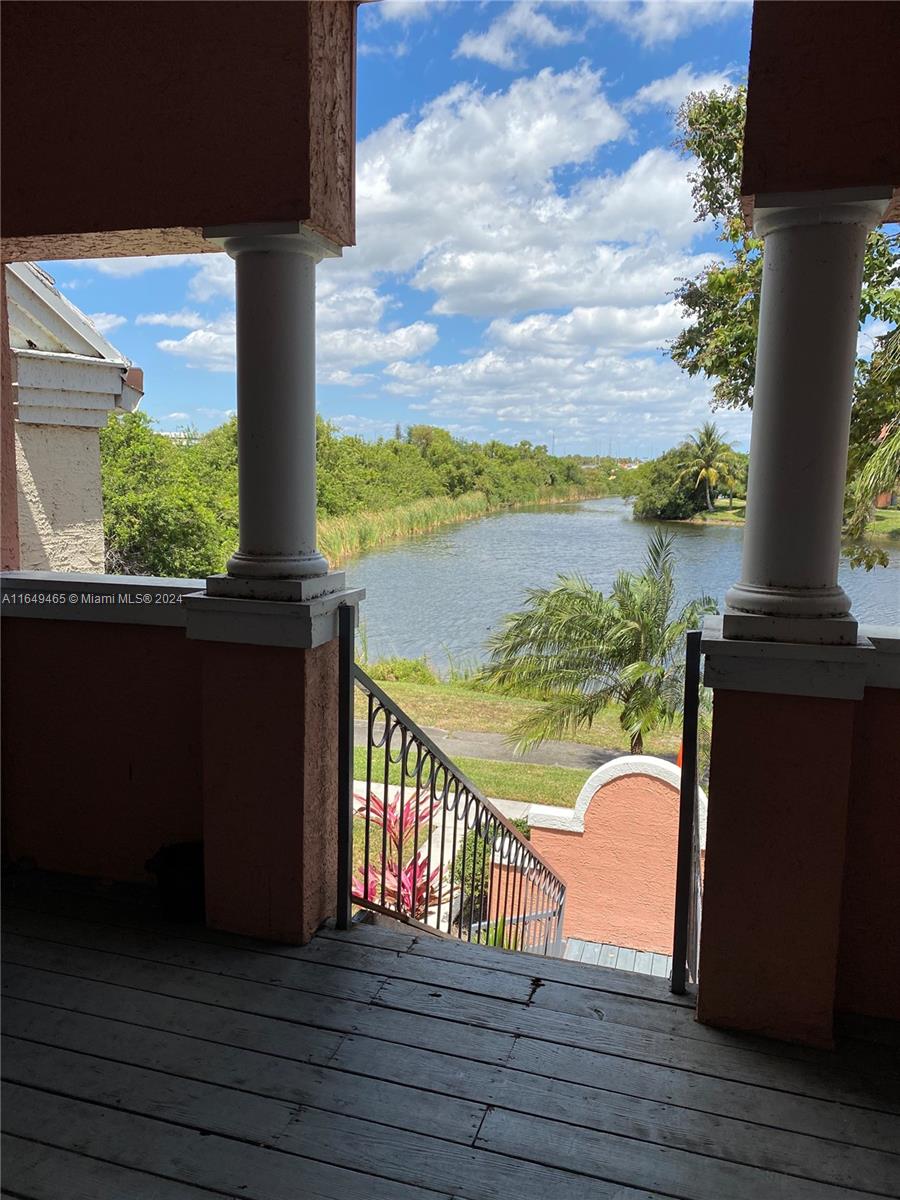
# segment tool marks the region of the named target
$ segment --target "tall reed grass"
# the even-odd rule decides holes
[[[511,503],[493,502],[482,492],[471,492],[455,497],[441,496],[422,499],[400,507],[319,519],[318,527],[318,547],[333,567],[369,548],[432,530],[441,526],[482,516],[490,512],[533,504],[556,503],[584,499],[592,494],[588,489],[572,486],[539,489],[533,496]]]

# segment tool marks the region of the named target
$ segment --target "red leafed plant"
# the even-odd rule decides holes
[[[367,799],[357,793],[354,797],[354,815],[368,819],[371,825],[387,832],[387,855],[383,865],[384,889],[382,898],[382,865],[381,856],[384,834],[370,837],[370,860],[366,870],[353,876],[352,887],[355,896],[385,905],[418,919],[439,903],[441,867],[428,871],[428,849],[431,821],[440,808],[440,799],[430,799],[415,792],[408,796],[402,806],[398,795],[385,803],[373,793]],[[414,845],[417,815],[420,843],[417,849]]]

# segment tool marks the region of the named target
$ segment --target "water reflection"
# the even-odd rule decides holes
[[[395,655],[410,657],[425,655],[438,667],[483,659],[485,639],[507,613],[520,606],[529,587],[546,586],[561,572],[579,574],[606,592],[620,569],[639,570],[652,524],[632,520],[629,503],[611,498],[574,505],[563,505],[496,514],[373,551],[350,562],[346,568],[349,582],[368,589],[362,612],[370,658]],[[739,527],[669,524],[675,538],[677,591],[680,603],[707,592],[721,604],[726,590],[739,578],[742,531]],[[891,566],[867,573],[841,564],[840,581],[853,599],[853,612],[865,623],[900,624],[900,548],[890,550]]]

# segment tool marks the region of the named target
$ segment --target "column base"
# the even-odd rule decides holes
[[[726,606],[722,622],[722,632],[725,639],[822,645],[856,645],[858,640],[858,622],[854,616],[820,617],[792,615],[769,615],[745,613]]]
[[[311,554],[290,557],[268,556],[248,554],[238,550],[229,559],[227,565],[229,578],[256,580],[301,580],[321,578],[328,574],[329,568],[327,560],[317,551]]]
[[[345,576],[343,572],[327,572],[319,575],[299,578],[278,578],[248,577],[226,574],[209,576],[206,582],[206,595],[211,596],[244,599],[298,602],[307,601],[342,591],[345,587]]]

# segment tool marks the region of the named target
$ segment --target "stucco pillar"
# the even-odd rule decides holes
[[[205,592],[186,597],[187,637],[203,641],[203,831],[207,922],[214,927],[281,942],[304,943],[337,908],[337,835],[339,798],[338,769],[338,608],[357,605],[363,593],[345,590],[343,573],[330,571],[316,544],[315,267],[323,256],[340,254],[339,247],[301,225],[205,230],[236,262],[238,458],[240,545],[227,563],[227,574],[209,577]]]
[[[288,233],[249,229],[207,230],[207,235],[220,244],[236,262],[236,331],[239,493],[239,547],[227,563],[227,575],[210,579],[209,594],[299,600],[332,588],[314,585],[328,574],[328,565],[316,546],[315,319],[315,268],[323,256],[340,254],[340,248],[303,226]]]
[[[746,517],[741,580],[726,593],[725,637],[839,644],[856,643],[857,624],[850,614],[851,600],[837,582],[852,389],[866,232],[879,222],[887,200],[814,192],[781,197],[757,197],[754,227],[765,240]]]

